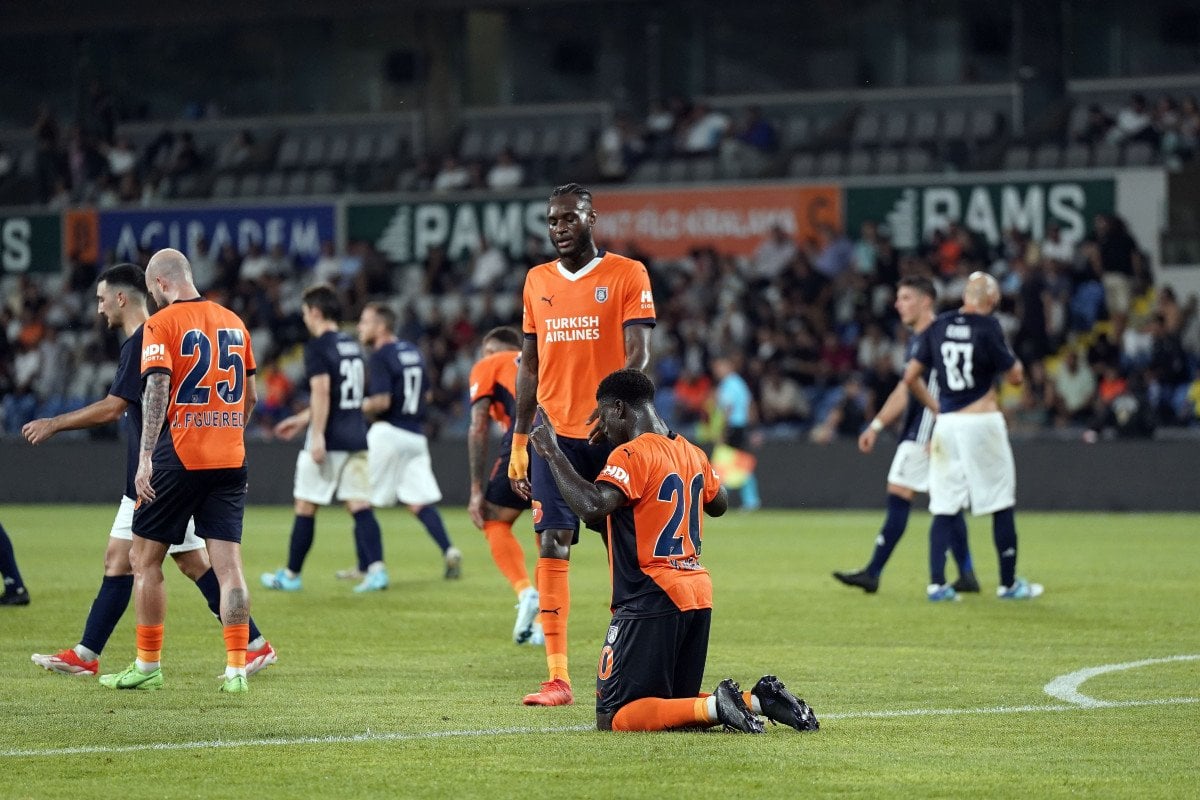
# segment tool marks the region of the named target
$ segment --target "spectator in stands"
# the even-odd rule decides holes
[[[687,103],[681,97],[673,96],[665,103],[659,100],[651,101],[644,125],[646,145],[655,158],[666,158],[674,152],[676,134],[689,110]]]
[[[497,284],[510,270],[507,257],[503,250],[494,242],[485,237],[481,237],[480,247],[472,258],[469,284],[471,291],[478,292],[494,288]]]
[[[524,183],[525,173],[524,167],[517,160],[515,154],[511,148],[506,147],[499,154],[496,161],[487,172],[486,183],[488,188],[494,190],[506,190],[519,187]]]
[[[119,179],[135,170],[137,163],[137,154],[131,143],[130,139],[126,136],[117,137],[116,141],[112,146],[104,145],[108,169],[111,175]]]
[[[771,281],[781,274],[798,255],[797,244],[781,224],[773,226],[767,236],[758,246],[754,252],[748,272],[748,277],[753,284],[760,284]]]
[[[779,144],[778,132],[773,124],[764,116],[760,107],[752,106],[745,110],[737,123],[727,129],[725,137],[720,144],[720,159],[726,174],[732,175],[757,176],[769,163],[769,158],[778,150]]]
[[[1119,375],[1115,367],[1106,368],[1106,376],[1101,382],[1096,416],[1084,435],[1084,441],[1095,442],[1101,434],[1111,430],[1118,438],[1151,438],[1157,425],[1141,375],[1136,373],[1127,380]]]
[[[1183,416],[1187,394],[1192,378],[1192,371],[1179,334],[1169,330],[1163,315],[1155,314],[1150,322],[1151,350],[1149,360],[1149,396],[1158,419],[1169,424],[1178,424]]]
[[[815,269],[829,280],[835,280],[850,270],[854,259],[854,248],[848,237],[829,223],[821,223],[818,227],[820,235],[821,249],[814,262]]]
[[[185,131],[175,140],[170,159],[170,164],[167,170],[169,174],[179,176],[193,173],[201,167],[202,159],[195,142],[193,134],[189,131]]]
[[[796,381],[784,375],[779,365],[772,361],[767,366],[760,387],[760,407],[762,423],[767,426],[778,426],[793,427],[803,425],[808,419],[811,412],[807,398]]]
[[[246,254],[240,265],[239,280],[244,281],[257,282],[270,272],[273,266],[271,258],[265,252],[261,242],[254,240],[250,244]]]
[[[231,169],[242,169],[251,166],[256,157],[255,140],[252,132],[248,129],[242,129],[237,132],[232,139],[224,145],[221,160],[224,167]]]
[[[1145,96],[1140,93],[1136,93],[1131,97],[1130,104],[1119,111],[1114,126],[1107,134],[1107,141],[1112,144],[1125,144],[1137,141],[1143,141],[1154,145],[1158,145],[1158,136],[1153,124],[1153,119],[1148,108]]]
[[[1047,405],[1051,411],[1056,425],[1061,427],[1075,423],[1081,423],[1092,417],[1097,385],[1094,372],[1081,360],[1077,351],[1073,349],[1068,351],[1062,360],[1048,387],[1050,390]]]
[[[1115,122],[1111,116],[1107,114],[1099,104],[1093,103],[1089,105],[1083,129],[1077,134],[1076,141],[1091,146],[1107,140],[1113,128]]]
[[[1092,251],[1091,266],[1103,284],[1105,304],[1109,314],[1124,314],[1128,312],[1136,280],[1142,279],[1142,260],[1136,244],[1122,219],[1114,215],[1100,213],[1094,219],[1093,235],[1095,247]]]
[[[79,114],[80,126],[88,139],[101,144],[109,144],[113,142],[117,118],[115,102],[111,94],[99,80],[93,80],[90,85],[87,96],[81,105]]]
[[[342,260],[336,256],[334,243],[330,240],[322,240],[320,248],[320,254],[312,269],[311,283],[326,283],[337,288],[342,282]]]
[[[1181,104],[1180,141],[1179,151],[1189,157],[1195,155],[1200,148],[1200,105],[1194,95],[1186,96]]]
[[[471,182],[471,175],[467,168],[462,165],[454,155],[447,155],[443,160],[442,167],[433,179],[432,190],[436,192],[449,192],[463,190],[469,187]]]
[[[714,154],[730,125],[729,117],[723,113],[715,110],[703,103],[697,103],[692,108],[679,132],[677,148],[682,154],[690,156],[701,156]]]
[[[596,152],[597,168],[601,177],[608,180],[623,180],[631,168],[645,156],[646,144],[631,118],[626,114],[619,112],[614,115],[613,120],[602,128],[597,139]]]
[[[193,281],[197,289],[202,294],[206,293],[216,282],[217,272],[216,261],[212,253],[208,239],[204,236],[198,237],[187,255],[192,271]]]
[[[231,241],[225,241],[221,246],[216,262],[216,274],[214,288],[219,288],[227,291],[233,289],[240,277],[242,258]]]
[[[865,427],[869,417],[873,416],[874,410],[870,402],[861,378],[858,374],[851,374],[846,380],[839,398],[822,421],[811,431],[810,438],[816,444],[828,444],[839,436],[846,438],[855,438]]]

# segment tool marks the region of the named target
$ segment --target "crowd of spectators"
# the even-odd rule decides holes
[[[1112,115],[1097,103],[1090,103],[1081,129],[1073,134],[1077,142],[1091,146],[1100,144],[1121,145],[1144,141],[1158,151],[1169,167],[1175,167],[1200,152],[1200,104],[1194,95],[1186,95],[1181,100],[1163,93],[1151,107],[1144,94],[1134,93],[1127,104]]]
[[[673,425],[702,439],[720,423],[714,419],[712,361],[725,356],[753,388],[759,436],[819,441],[856,437],[898,381],[909,335],[894,311],[894,285],[905,274],[930,273],[938,286],[941,308],[956,307],[969,272],[985,268],[1000,280],[1004,298],[997,313],[1028,373],[1026,386],[1001,392],[1002,405],[1016,435],[1150,436],[1159,428],[1197,425],[1200,391],[1195,369],[1200,352],[1200,322],[1194,297],[1182,303],[1168,288],[1154,289],[1145,257],[1119,218],[1099,214],[1087,239],[1073,244],[1053,225],[1040,242],[1012,229],[994,246],[959,225],[951,225],[909,252],[896,250],[885,227],[868,221],[854,238],[829,226],[803,242],[777,228],[746,258],[700,248],[675,261],[649,258],[630,243],[613,248],[648,263],[658,310],[652,367],[662,411]],[[481,335],[496,325],[520,323],[520,289],[526,268],[549,258],[544,242],[532,236],[518,259],[485,241],[470,258],[455,260],[436,247],[420,263],[391,264],[368,243],[355,242],[342,254],[327,242],[315,264],[300,265],[278,246],[265,251],[256,244],[243,254],[228,245],[215,252],[199,241],[191,253],[197,284],[206,294],[238,311],[252,331],[263,387],[254,435],[267,437],[271,423],[306,401],[300,346],[306,336],[299,312],[300,292],[313,281],[328,281],[340,289],[351,321],[368,299],[387,298],[400,313],[402,337],[420,344],[434,379],[430,435],[457,435],[465,432],[467,379]],[[119,342],[95,320],[92,292],[98,267],[75,266],[47,283],[29,275],[5,278],[0,324],[0,383],[4,431],[14,434],[27,419],[82,405],[103,395],[112,376]]]

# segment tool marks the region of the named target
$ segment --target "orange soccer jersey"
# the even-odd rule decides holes
[[[515,385],[520,356],[520,351],[506,350],[482,358],[473,367],[469,375],[470,402],[473,406],[478,400],[486,398],[490,399],[489,410],[490,416],[504,427],[506,431],[510,430],[515,416]]]
[[[586,421],[595,406],[595,389],[606,375],[625,367],[624,328],[632,324],[655,324],[655,309],[647,270],[641,262],[604,252],[576,273],[568,272],[555,261],[532,268],[527,274],[523,295],[523,331],[527,337],[536,337],[538,352],[538,399],[559,435],[585,439],[590,431]]]
[[[663,435],[648,433],[615,448],[597,480],[613,484],[627,496],[629,504],[610,515],[608,529],[613,612],[631,616],[651,616],[674,610],[685,611],[712,607],[712,589],[710,577],[699,561],[703,529],[703,505],[717,497],[721,481],[703,452],[678,434]]]
[[[238,316],[218,304],[200,298],[172,303],[150,317],[144,325],[141,371],[143,378],[156,372],[170,375],[169,402],[164,426],[170,435],[159,437],[153,460],[155,467],[195,470],[241,467],[245,462],[244,431],[248,410],[245,406],[245,383],[256,367],[248,331]]]

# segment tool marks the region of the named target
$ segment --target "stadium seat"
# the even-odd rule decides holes
[[[21,177],[28,177],[33,176],[36,171],[37,159],[37,153],[35,148],[29,148],[22,151],[17,160],[17,167],[16,174]]]
[[[1113,167],[1117,166],[1119,159],[1119,149],[1117,145],[1106,143],[1100,143],[1094,148],[1093,155],[1093,166],[1098,167]]]
[[[537,133],[531,124],[517,129],[514,134],[511,144],[514,154],[520,159],[525,159],[531,157],[535,152],[537,140]]]
[[[351,163],[357,166],[368,164],[375,158],[375,148],[376,140],[374,134],[367,132],[362,132],[356,137],[351,154]]]
[[[1064,160],[1064,167],[1069,169],[1084,168],[1088,166],[1090,155],[1088,148],[1082,144],[1075,143],[1068,146],[1065,151]]]
[[[511,132],[503,128],[497,128],[490,131],[485,140],[482,156],[487,159],[494,159],[503,150],[511,144]]]
[[[466,129],[463,133],[461,141],[458,150],[458,154],[462,159],[469,160],[474,160],[482,157],[484,146],[484,139],[483,132],[476,128],[471,127]]]
[[[958,108],[953,108],[946,111],[943,118],[941,137],[942,141],[953,141],[965,139],[967,132],[967,118],[965,110]]]
[[[830,177],[837,176],[843,173],[844,169],[844,158],[842,152],[835,150],[829,150],[824,152],[818,157],[816,165],[816,175],[823,177]]]
[[[349,160],[350,150],[351,146],[349,133],[340,133],[334,135],[329,142],[326,157],[326,163],[332,167],[339,168],[343,167]]]
[[[648,159],[638,164],[633,170],[629,177],[630,182],[635,183],[654,183],[662,180],[662,166],[660,162],[654,159]]]
[[[337,190],[336,182],[333,171],[329,169],[322,169],[316,171],[312,176],[312,180],[310,188],[313,194],[326,195],[334,194]]]
[[[326,141],[325,137],[320,134],[315,134],[307,138],[305,142],[301,163],[305,168],[311,168],[322,165],[325,159]]]
[[[806,152],[796,154],[790,161],[788,169],[788,175],[795,177],[809,177],[815,174],[815,157],[812,153]]]
[[[585,122],[578,122],[567,128],[562,147],[562,156],[573,159],[583,155],[589,146],[590,132]]]
[[[909,125],[909,119],[908,114],[902,111],[892,111],[887,114],[884,120],[881,139],[884,144],[895,144],[905,140]]]
[[[307,193],[309,176],[307,172],[300,170],[291,173],[287,176],[284,189],[286,196],[299,196]]]
[[[878,173],[890,175],[900,172],[901,166],[901,156],[898,150],[890,148],[885,148],[879,151],[876,161],[876,169]]]
[[[1060,167],[1062,160],[1062,149],[1056,143],[1045,143],[1038,146],[1034,152],[1032,165],[1034,169],[1056,169]]]
[[[692,180],[702,182],[710,182],[716,179],[717,175],[717,160],[714,158],[703,158],[694,162],[692,166],[691,175]]]
[[[882,131],[882,123],[879,115],[871,112],[862,112],[857,118],[850,139],[852,146],[868,146],[878,144]]]
[[[1027,145],[1016,144],[1011,146],[1005,151],[1003,159],[1003,169],[1007,171],[1022,170],[1028,169],[1030,165],[1030,151]]]
[[[238,197],[259,197],[262,193],[263,184],[262,176],[257,173],[251,173],[243,175],[239,183],[238,192]]]
[[[378,148],[375,154],[375,162],[381,164],[391,164],[397,159],[400,153],[400,138],[395,132],[387,132],[380,134],[378,141]]]
[[[909,132],[909,141],[915,144],[931,144],[936,140],[938,132],[938,119],[937,112],[930,110],[920,110],[914,115]]]
[[[808,144],[811,129],[809,117],[804,116],[790,116],[783,129],[782,144],[785,150],[793,150]]]
[[[970,139],[976,142],[988,142],[995,138],[999,131],[999,122],[997,113],[989,109],[976,109],[971,112],[969,126],[967,132]]]
[[[284,195],[285,176],[284,172],[274,171],[264,177],[262,185],[262,194],[268,197],[280,197]]]
[[[903,154],[904,173],[924,173],[932,171],[933,166],[930,155],[924,148],[908,148]]]
[[[671,159],[666,164],[664,171],[664,180],[671,182],[683,182],[688,180],[689,172],[689,162],[683,159]]]
[[[1147,166],[1152,165],[1155,161],[1155,150],[1148,142],[1133,142],[1125,146],[1123,154],[1123,163],[1127,166]]]
[[[219,176],[214,183],[212,194],[214,198],[231,198],[235,196],[237,185],[237,179],[232,175],[227,174]]]
[[[285,135],[280,145],[277,160],[277,166],[282,169],[288,169],[293,168],[299,165],[302,155],[302,146],[300,140],[296,137],[292,135]]]
[[[537,146],[537,150],[540,155],[544,157],[557,157],[562,147],[564,137],[562,129],[558,125],[552,124],[542,129]]]
[[[859,149],[852,150],[846,163],[846,171],[851,175],[863,175],[870,174],[872,167],[872,159],[870,151]]]

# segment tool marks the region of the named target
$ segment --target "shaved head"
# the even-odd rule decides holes
[[[160,308],[180,299],[191,299],[200,296],[193,283],[190,265],[186,257],[178,250],[167,248],[156,252],[149,261],[146,271],[146,281],[147,289]]]
[[[1000,290],[998,282],[990,274],[980,271],[976,271],[969,276],[963,292],[963,304],[964,310],[985,314],[989,314],[993,311],[1000,299]]]

